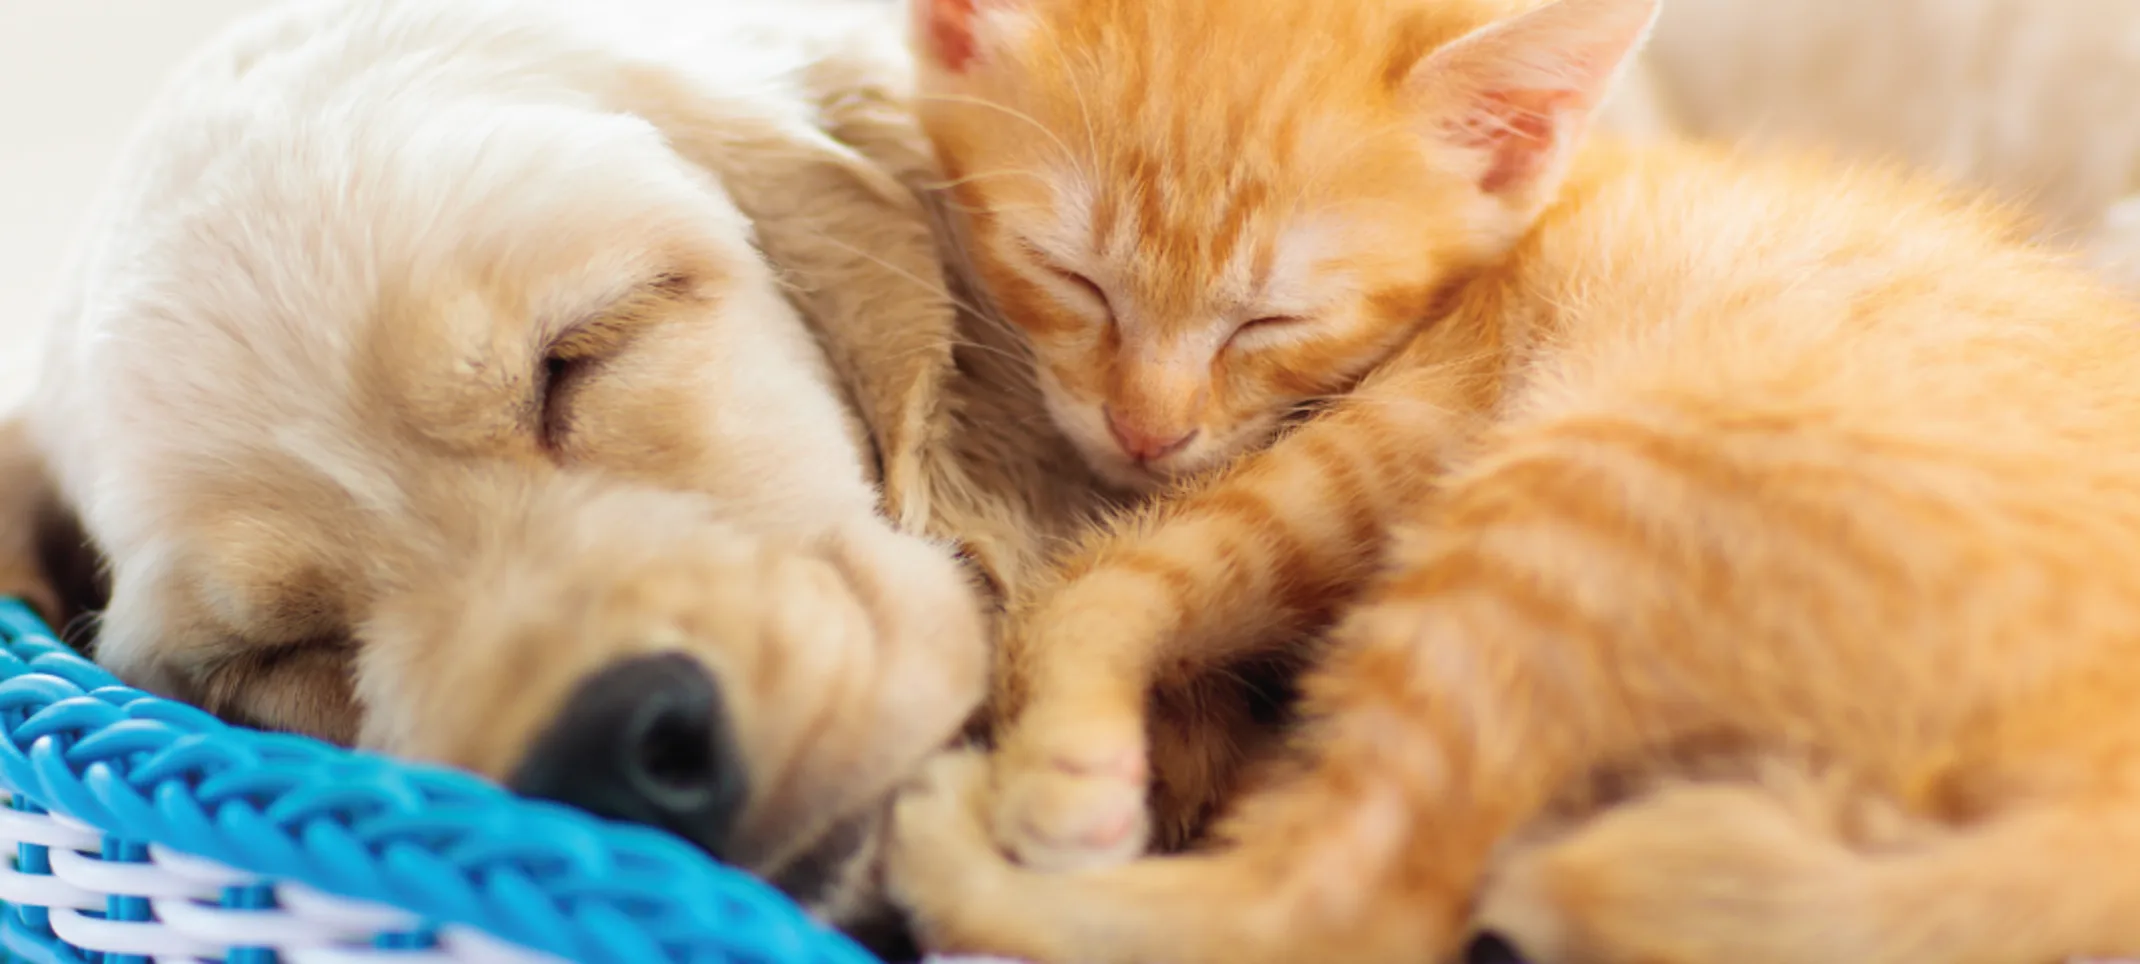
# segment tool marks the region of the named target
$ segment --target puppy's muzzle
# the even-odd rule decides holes
[[[572,805],[603,817],[657,827],[669,831],[717,857],[727,857],[731,833],[748,797],[747,772],[734,740],[719,686],[698,660],[674,653],[639,657],[619,662],[582,681],[548,729],[538,738],[508,783],[515,792]]]

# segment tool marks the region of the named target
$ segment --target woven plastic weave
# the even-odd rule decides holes
[[[0,960],[55,964],[141,964],[217,960],[238,964],[317,964],[577,961],[634,964],[669,961],[711,964],[867,964],[874,959],[754,878],[711,862],[677,839],[653,830],[607,823],[567,808],[525,800],[468,775],[341,749],[318,741],[233,727],[191,707],[133,690],[61,645],[25,606],[0,598],[0,847],[12,858],[0,865]]]

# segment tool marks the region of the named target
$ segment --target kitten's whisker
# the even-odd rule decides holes
[[[975,314],[981,313],[978,308],[953,294],[947,286],[932,283],[908,270],[823,232],[813,231],[813,235],[823,241],[888,270],[928,292],[944,298],[947,303],[960,310]]]
[[[939,296],[962,313],[1015,338],[1019,336],[1018,332],[996,313],[984,310],[969,301],[956,297],[947,287],[933,284],[900,267],[861,249],[820,232],[814,233],[820,239],[893,272],[897,276],[918,285],[928,292]],[[1009,361],[1020,364],[1030,364],[1030,357],[1015,350],[954,336],[950,344],[992,353]]]
[[[959,178],[927,183],[922,186],[924,190],[935,192],[947,191],[961,185],[997,177],[1026,177],[1046,183],[1048,179],[1039,172],[1022,169],[1003,169],[994,171],[975,172]]]
[[[1030,357],[1014,350],[988,344],[970,339],[953,339],[953,346],[968,348],[994,355],[1020,365],[1028,365],[1031,361]]]
[[[986,207],[976,207],[959,203],[955,196],[947,193],[949,188],[968,182],[969,178],[955,181],[919,185],[921,190],[932,194],[932,201],[946,210],[968,215],[992,213],[1006,211],[1052,210],[1051,206],[1044,203],[1010,204],[992,204]]]
[[[894,361],[901,361],[926,351],[932,350],[940,345],[948,345],[956,349],[971,349],[995,355],[1012,362],[1022,364],[1027,363],[1029,359],[1003,348],[963,338],[953,337],[935,344],[919,347],[903,353],[896,353],[890,356]]]
[[[1075,97],[1087,136],[1087,157],[1096,159],[1099,155],[1097,142],[1096,129],[1088,101],[1085,95],[1083,84],[1072,83],[1070,87]],[[1048,34],[1055,45],[1057,55],[1067,64],[1071,61],[1059,34],[1051,32]],[[1080,177],[1090,177],[1091,172],[1084,170],[1080,164],[1072,163]]]
[[[1029,115],[1003,104],[981,98],[961,95],[931,94],[917,95],[917,100],[932,101],[981,107],[997,111],[1024,122],[1047,136],[1065,158],[1075,159],[1076,155],[1054,131]]]
[[[969,314],[980,322],[985,324],[992,330],[1011,339],[1019,346],[1025,346],[1024,334],[999,313],[991,311],[974,311]]]

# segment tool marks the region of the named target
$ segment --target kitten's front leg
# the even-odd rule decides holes
[[[1411,349],[1417,354],[1465,359],[1460,365],[1419,363],[1408,357],[1319,417],[1199,487],[1112,527],[1073,557],[1057,587],[1015,613],[999,653],[998,730],[992,773],[993,802],[988,817],[997,840],[1021,863],[1038,869],[1063,870],[1109,865],[1142,852],[1148,839],[1146,706],[1154,689],[1181,686],[1244,656],[1305,638],[1356,592],[1381,552],[1390,523],[1426,497],[1450,448],[1466,438],[1493,393],[1492,353],[1477,351],[1478,330],[1454,325],[1425,334]],[[1208,807],[1218,787],[1175,792]]]
[[[1041,964],[1289,964],[1323,960],[1362,964],[1437,964],[1462,934],[1464,894],[1433,884],[1395,889],[1386,874],[1389,820],[1353,820],[1355,802],[1332,796],[1335,786],[1311,781],[1282,793],[1288,814],[1250,821],[1271,832],[1249,835],[1243,846],[1216,853],[1143,859],[1119,866],[1064,873],[1039,872],[1010,862],[994,847],[986,822],[988,763],[976,754],[942,755],[926,769],[921,785],[899,798],[887,862],[890,893],[908,912],[918,940],[933,952],[1000,955]],[[1277,825],[1297,815],[1316,821],[1283,833]]]
[[[939,951],[1000,954],[1047,964],[1295,964],[1306,961],[1342,961],[1348,964],[1435,964],[1449,959],[1462,939],[1473,889],[1495,844],[1536,812],[1569,763],[1563,754],[1500,753],[1507,745],[1566,746],[1526,724],[1482,734],[1470,725],[1481,679],[1445,677],[1413,659],[1421,630],[1455,632],[1412,598],[1414,587],[1400,586],[1400,597],[1362,608],[1335,632],[1333,661],[1309,675],[1310,759],[1272,773],[1240,798],[1218,831],[1219,849],[1067,873],[1042,873],[1008,860],[989,837],[987,767],[980,757],[954,753],[932,763],[922,784],[899,799],[886,866],[888,884],[927,947]],[[1486,679],[1519,679],[1522,656],[1485,647],[1477,664]]]
[[[987,774],[977,758],[951,755],[932,764],[925,784],[899,799],[886,867],[888,884],[932,950],[1006,954],[1049,964],[1294,964],[1310,960],[1352,964],[1436,964],[1451,959],[1464,935],[1472,897],[1496,845],[1539,813],[1555,791],[1583,770],[1597,744],[1625,745],[1625,729],[1609,716],[1570,712],[1585,664],[1549,645],[1506,645],[1528,614],[1476,583],[1463,539],[1422,537],[1399,551],[1391,572],[1332,632],[1330,657],[1306,676],[1304,759],[1272,771],[1233,803],[1212,850],[1069,873],[1040,873],[1009,860],[993,845],[987,826]]]

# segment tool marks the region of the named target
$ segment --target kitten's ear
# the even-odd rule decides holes
[[[962,73],[980,57],[991,29],[1001,27],[1003,15],[1015,13],[1030,5],[1033,0],[908,0],[912,13],[912,34],[918,53],[925,63],[953,74]]]
[[[1552,196],[1595,112],[1644,41],[1658,13],[1659,0],[1558,0],[1479,30],[1430,53],[1412,69],[1404,84],[1424,113],[1430,137],[1440,146],[1460,152],[1475,166],[1479,189],[1528,214]]]

